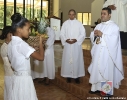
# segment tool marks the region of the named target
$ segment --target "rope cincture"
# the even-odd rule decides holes
[[[112,56],[111,55],[106,42],[105,39],[104,40],[106,44],[107,50],[108,48],[109,55],[113,62],[116,68],[120,71],[123,76],[124,76],[122,72],[117,66],[113,60]],[[104,36],[105,38],[105,35]]]
[[[70,59],[69,63],[72,64],[73,62],[72,51],[72,45],[70,43],[70,49],[71,47],[70,54]]]

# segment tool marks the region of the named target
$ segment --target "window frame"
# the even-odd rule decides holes
[[[78,19],[78,13],[82,13],[82,22],[81,23],[83,24],[83,15],[84,13],[88,13],[88,19],[87,25],[83,25],[85,26],[91,26],[91,22],[90,25],[89,25],[89,21],[90,17],[89,16],[91,13],[92,12],[77,12],[77,21]]]
[[[7,14],[7,0],[4,0],[3,4],[4,2],[4,17],[3,21],[4,19],[3,23],[3,27],[5,27],[7,24],[6,14],[7,16],[6,12]],[[48,1],[48,17],[50,13],[50,0],[41,0],[41,2],[46,1]],[[23,0],[23,16],[25,16],[25,8],[26,10],[25,4],[25,0]],[[13,9],[14,7],[14,13],[16,13],[16,6],[17,8],[16,3],[17,0],[14,0],[14,4]],[[30,17],[34,18],[34,6],[34,5],[30,7],[32,8],[33,7],[32,13],[33,11],[33,16]],[[43,6],[41,3],[41,8],[40,9],[42,10],[42,6]],[[34,2],[34,0],[31,0],[31,2]],[[41,12],[42,12],[43,11],[41,11]],[[0,27],[0,29],[1,29],[1,28]]]

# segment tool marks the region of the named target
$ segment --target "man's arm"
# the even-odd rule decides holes
[[[66,40],[65,33],[65,27],[64,23],[63,23],[60,34],[60,38],[61,38],[62,45],[65,45],[67,38]]]
[[[110,8],[112,10],[116,10],[116,8],[115,4],[111,4],[111,2],[112,1],[108,0],[104,3],[103,8],[106,7]]]
[[[109,0],[108,0],[103,4],[103,8],[107,7],[112,4],[110,2]]]
[[[127,0],[120,0],[124,6],[125,5],[127,4]]]
[[[79,45],[81,45],[85,38],[86,34],[84,26],[81,24],[80,27],[80,34],[78,38],[76,39]]]

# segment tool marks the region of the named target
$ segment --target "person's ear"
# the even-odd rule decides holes
[[[109,14],[110,19],[111,18],[111,14]]]
[[[109,14],[109,17],[111,17],[111,14]]]

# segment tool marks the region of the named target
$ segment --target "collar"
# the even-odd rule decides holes
[[[20,37],[16,36],[12,36],[12,40],[18,40],[23,41]]]
[[[77,19],[75,18],[72,20],[68,19],[71,21],[73,21]]]
[[[110,20],[109,21],[103,22],[101,23],[104,24],[108,24],[114,22]]]

